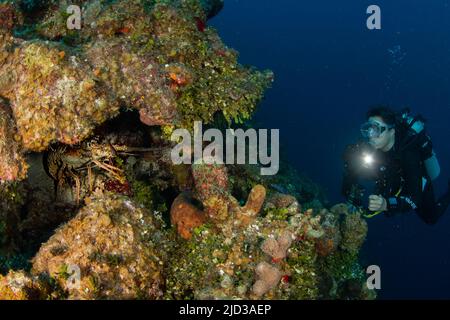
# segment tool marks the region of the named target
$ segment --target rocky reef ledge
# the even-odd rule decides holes
[[[367,223],[357,214],[351,213],[345,205],[328,206],[320,188],[284,163],[277,176],[260,176],[258,165],[174,165],[169,157],[174,144],[169,138],[174,129],[192,128],[195,121],[219,128],[247,124],[274,77],[272,72],[239,65],[237,52],[224,44],[214,29],[208,26],[208,20],[220,12],[223,6],[222,0],[88,0],[60,1],[1,0],[0,5],[0,299],[373,299],[376,295],[365,287],[365,273],[358,260],[359,252],[367,233]],[[81,29],[67,29],[68,5],[81,7]]]

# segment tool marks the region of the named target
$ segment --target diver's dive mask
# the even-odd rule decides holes
[[[364,123],[361,127],[361,133],[364,138],[370,140],[368,139],[378,138],[387,130],[393,128],[375,120],[369,120],[368,122]]]

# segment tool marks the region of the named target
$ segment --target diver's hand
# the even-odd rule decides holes
[[[385,198],[381,196],[377,195],[373,195],[369,196],[369,210],[374,212],[383,211],[387,211],[387,202]]]

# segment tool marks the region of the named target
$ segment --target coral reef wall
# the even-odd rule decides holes
[[[237,52],[224,44],[214,29],[208,26],[208,19],[219,13],[224,4],[222,0],[77,0],[70,3],[81,7],[81,29],[68,29],[68,1],[1,0],[0,5],[0,299],[372,299],[375,295],[364,286],[364,273],[357,256],[367,234],[367,224],[358,214],[350,213],[344,204],[327,209],[319,187],[289,170],[281,170],[276,177],[261,177],[257,165],[174,165],[169,157],[174,144],[168,137],[177,127],[192,130],[195,120],[210,124],[239,125],[250,119],[265,91],[274,79],[273,73],[239,65]]]

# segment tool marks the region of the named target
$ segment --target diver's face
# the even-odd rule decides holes
[[[379,150],[385,151],[389,151],[392,147],[394,143],[395,139],[395,128],[389,129],[388,130],[389,126],[385,123],[381,117],[375,116],[377,117],[373,117],[369,118],[369,122],[373,122],[378,123],[381,127],[385,128],[383,132],[378,136],[370,137],[369,139],[369,143],[375,148]]]

